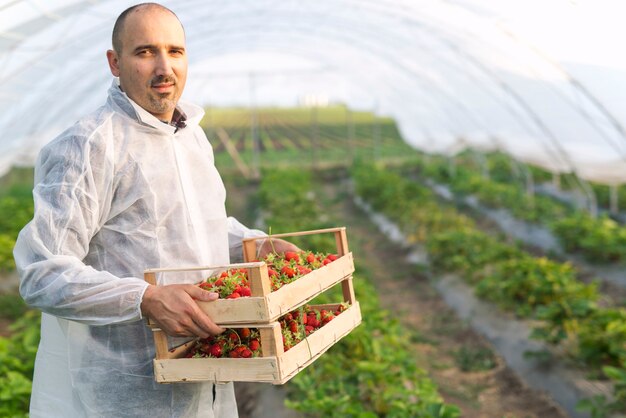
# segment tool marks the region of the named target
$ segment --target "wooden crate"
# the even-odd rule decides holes
[[[266,265],[261,262],[252,262],[219,266],[205,266],[201,267],[149,269],[144,272],[145,278],[149,283],[156,284],[156,273],[171,273],[202,270],[212,270],[234,268],[244,268],[248,269],[252,296],[234,299],[220,299],[210,302],[197,302],[201,309],[210,316],[213,321],[221,326],[233,326],[246,323],[268,323],[274,321],[279,317],[308,302],[316,296],[342,281],[344,301],[351,303],[355,302],[352,280],[354,265],[352,253],[348,249],[345,227],[325,229],[275,235],[271,237],[283,237],[330,233],[335,235],[338,259],[305,275],[291,283],[284,285],[276,291],[271,291],[270,280]],[[251,260],[256,258],[256,238],[244,240],[244,259]]]
[[[157,348],[157,357],[154,361],[155,380],[160,383],[197,382],[203,381],[220,382],[238,381],[283,384],[318,358],[334,344],[361,323],[361,314],[359,304],[355,301],[349,308],[286,352],[284,350],[279,322],[267,324],[252,324],[248,326],[260,328],[262,356],[254,358],[183,358],[194,342],[188,343],[172,351]],[[311,307],[318,310],[325,309],[335,310],[338,305],[316,305]]]
[[[221,266],[149,269],[144,274],[146,281],[157,285],[156,274],[189,271],[240,268],[248,269],[252,296],[235,299],[220,299],[210,302],[198,302],[199,306],[220,326],[234,328],[259,328],[262,357],[244,359],[230,358],[184,358],[194,341],[169,351],[167,336],[154,323],[148,322],[152,327],[156,350],[154,365],[155,380],[160,383],[211,381],[216,382],[242,381],[283,384],[316,359],[361,322],[361,312],[354,293],[352,278],[354,270],[353,256],[348,249],[345,227],[272,235],[277,238],[325,233],[335,234],[338,259],[272,292],[267,267],[263,262],[251,262]],[[343,301],[349,303],[349,308],[286,352],[284,350],[280,326],[276,320],[281,316],[305,304],[326,290],[340,283],[342,287]],[[256,237],[243,242],[244,260],[254,260],[256,256]],[[312,306],[313,309],[336,309],[338,304]]]

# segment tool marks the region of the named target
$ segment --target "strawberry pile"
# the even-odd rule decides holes
[[[343,303],[334,311],[325,309],[319,310],[311,309],[308,305],[297,309],[282,316],[279,320],[281,328],[284,350],[287,351],[315,331],[328,323],[342,312],[348,307],[347,303]]]
[[[237,329],[228,329],[220,335],[198,339],[195,344],[186,355],[187,358],[201,358],[205,357],[222,358],[247,358],[260,356],[260,343],[259,332],[257,329],[243,328]]]
[[[220,335],[198,339],[186,355],[187,358],[244,358],[259,357],[261,353],[260,336],[257,328],[240,328],[238,329],[228,329]],[[287,351],[311,334],[329,322],[346,309],[348,305],[344,302],[334,310],[315,310],[308,306],[302,307],[290,312],[279,318],[283,341],[284,351]]]
[[[272,291],[275,291],[284,285],[292,282],[316,269],[326,265],[338,258],[337,254],[323,253],[314,253],[310,251],[292,252],[287,251],[283,254],[273,253],[269,253],[263,260],[267,265]],[[229,269],[216,276],[210,277],[198,284],[203,289],[209,291],[218,293],[221,298],[233,299],[252,295],[251,294],[247,271],[246,269]]]

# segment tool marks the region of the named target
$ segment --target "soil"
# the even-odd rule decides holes
[[[424,272],[411,262],[411,250],[391,241],[354,205],[343,187],[327,186],[323,193],[328,202],[327,212],[337,214],[338,224],[348,227],[348,239],[358,268],[369,271],[375,282],[383,308],[389,310],[407,328],[412,329],[417,337],[411,339],[416,363],[425,370],[435,382],[446,402],[457,405],[461,410],[461,416],[469,418],[497,417],[516,418],[544,417],[557,418],[568,416],[546,393],[529,388],[505,363],[497,354],[492,354],[493,367],[476,371],[463,371],[460,365],[478,366],[481,361],[463,357],[463,353],[494,353],[493,347],[464,321],[445,303]],[[238,399],[257,399],[257,405],[262,399],[266,409],[275,417],[298,417],[295,413],[284,408],[283,401],[289,384],[269,390],[265,385],[236,384]],[[248,220],[242,210],[246,208],[245,195],[253,189],[236,186],[229,188],[230,210],[241,220],[250,222],[249,205],[247,211]],[[241,418],[262,416],[259,407],[255,409],[253,401],[239,404]]]

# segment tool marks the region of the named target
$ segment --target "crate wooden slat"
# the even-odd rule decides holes
[[[332,320],[286,352],[283,351],[282,339],[274,337],[273,342],[276,355],[245,359],[217,358],[167,358],[154,360],[155,379],[160,383],[195,382],[205,381],[220,382],[240,381],[245,382],[262,382],[276,384],[283,384],[313,362],[339,340],[361,323],[361,314],[359,304],[355,303]],[[186,350],[178,350],[175,355],[183,357]],[[261,344],[267,344],[267,340],[262,340]],[[324,306],[314,306],[318,310]],[[274,323],[275,327],[279,327],[278,323]]]

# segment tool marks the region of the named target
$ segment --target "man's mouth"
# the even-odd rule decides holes
[[[173,88],[175,84],[173,83],[156,83],[152,85],[153,90],[154,89],[160,93],[164,93],[168,92]]]

